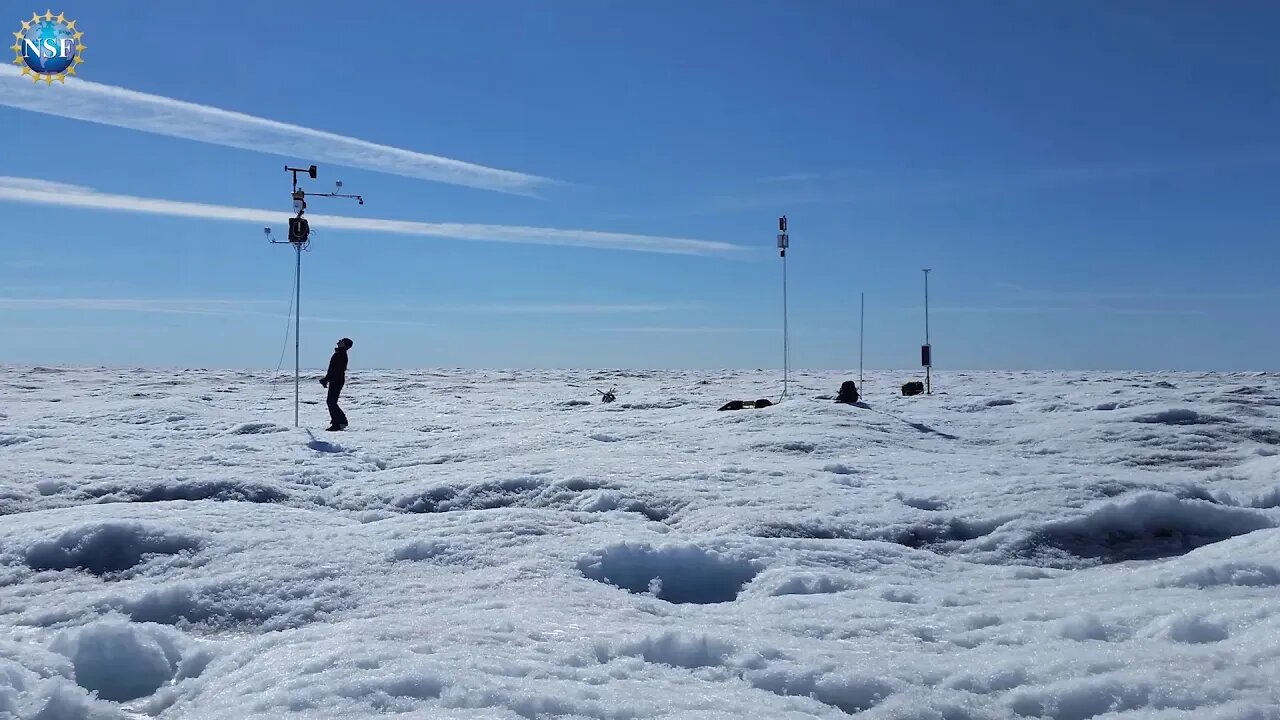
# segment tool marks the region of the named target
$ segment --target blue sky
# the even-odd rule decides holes
[[[289,213],[287,164],[319,164],[318,192],[340,179],[367,203],[313,199],[312,214],[464,225],[457,239],[385,231],[313,225],[313,249],[303,256],[303,365],[322,366],[336,337],[354,337],[352,367],[779,367],[781,363],[781,264],[773,247],[776,216],[788,214],[792,366],[856,368],[859,294],[866,292],[868,368],[914,368],[923,338],[923,267],[930,267],[931,335],[937,369],[1276,369],[1280,350],[1280,215],[1275,176],[1280,169],[1279,5],[1172,2],[613,2],[253,3],[228,0],[218,3],[66,2],[50,9],[77,20],[88,49],[78,77],[107,87],[111,108],[76,83],[22,89],[0,75],[0,319],[0,363],[275,368],[284,342],[293,268],[292,250],[264,242],[260,221],[104,209],[145,199],[278,211],[277,236]],[[261,128],[231,120],[231,146],[209,142],[203,111],[162,117],[115,87],[482,166],[439,182],[395,159],[352,167],[297,153]],[[567,246],[561,229],[650,236],[649,249]],[[79,193],[35,181],[91,188],[97,207],[60,200]],[[38,7],[9,6],[11,32]],[[314,137],[303,146],[332,158],[339,150]],[[496,234],[539,243],[476,240]]]

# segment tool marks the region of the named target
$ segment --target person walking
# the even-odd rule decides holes
[[[348,364],[348,351],[353,345],[353,341],[349,338],[342,338],[337,343],[329,363],[326,375],[320,379],[320,384],[328,389],[327,404],[331,417],[331,425],[326,431],[338,431],[345,430],[348,424],[348,419],[338,404],[339,397],[344,386]]]

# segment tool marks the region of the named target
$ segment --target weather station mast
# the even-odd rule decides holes
[[[300,308],[301,286],[301,253],[310,248],[310,230],[308,220],[303,217],[307,206],[306,200],[307,196],[356,199],[360,205],[364,204],[363,196],[341,193],[343,182],[337,180],[335,192],[325,193],[309,193],[298,187],[298,173],[305,173],[312,179],[317,179],[317,165],[311,165],[307,168],[297,168],[285,166],[285,171],[292,173],[292,200],[295,216],[288,220],[288,240],[278,241],[272,236],[270,227],[264,228],[264,233],[271,244],[287,244],[293,246],[296,255],[295,264],[294,332],[295,346],[295,427],[299,427],[300,381]]]
[[[788,393],[789,383],[789,337],[787,299],[787,279],[786,252],[789,247],[789,235],[787,231],[787,216],[779,216],[778,225],[779,231],[777,237],[777,244],[782,262],[783,328],[783,359],[784,367],[783,390],[780,400],[785,399]]]

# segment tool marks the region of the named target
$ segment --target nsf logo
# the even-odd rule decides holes
[[[77,30],[75,21],[66,19],[62,13],[55,16],[48,9],[44,15],[33,13],[31,19],[22,22],[21,29],[13,34],[17,42],[11,48],[15,54],[14,64],[21,66],[23,76],[30,76],[35,83],[42,79],[49,85],[56,79],[64,83],[67,75],[74,75],[76,67],[83,62],[83,53],[86,48],[82,41],[83,33]]]

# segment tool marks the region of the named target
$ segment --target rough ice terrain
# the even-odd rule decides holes
[[[351,430],[329,434],[321,387],[306,379],[303,429],[292,428],[292,379],[262,373],[6,368],[0,430],[0,718],[358,718],[396,714],[424,718],[890,718],[928,720],[1128,718],[1258,720],[1280,717],[1280,374],[941,373],[933,396],[905,398],[895,392],[908,373],[872,374],[863,406],[834,404],[842,373],[801,373],[790,398],[771,408],[717,413],[726,400],[777,396],[775,372],[353,372],[343,399]],[[615,385],[618,401],[603,405],[595,391]]]

